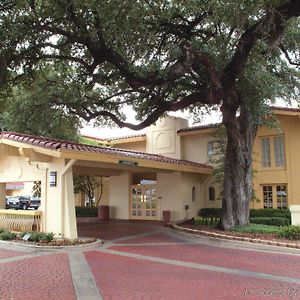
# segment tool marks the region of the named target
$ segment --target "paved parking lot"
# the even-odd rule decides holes
[[[0,242],[0,300],[34,299],[78,299],[82,300],[105,299],[144,299],[176,299],[300,299],[300,249],[282,249],[269,246],[248,244],[236,242],[221,241],[198,237],[193,237],[173,232],[157,223],[111,222],[107,224],[79,225],[79,234],[94,236],[105,239],[105,244],[91,247],[82,247],[46,250],[18,246]]]

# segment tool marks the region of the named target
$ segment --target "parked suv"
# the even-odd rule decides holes
[[[8,204],[9,208],[20,209],[27,210],[30,206],[30,196],[16,196],[18,197],[12,196],[7,196],[6,199],[8,200]]]
[[[36,197],[31,197],[30,200],[30,207],[35,209],[36,210],[38,209],[41,203],[41,202],[40,198]]]

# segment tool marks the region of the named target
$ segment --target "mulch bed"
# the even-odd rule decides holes
[[[31,245],[44,246],[52,246],[57,247],[66,246],[70,246],[85,245],[93,243],[97,241],[97,238],[91,238],[82,240],[80,239],[76,239],[72,240],[68,239],[55,239],[49,242],[45,241],[35,242],[30,241],[26,241],[21,238],[17,237],[16,239],[10,241],[12,241],[17,242],[21,244]]]

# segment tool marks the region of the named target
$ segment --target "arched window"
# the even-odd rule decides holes
[[[209,187],[208,191],[209,195],[209,201],[215,201],[215,188],[213,187]]]

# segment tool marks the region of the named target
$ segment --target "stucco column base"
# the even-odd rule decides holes
[[[299,227],[300,223],[300,205],[291,205],[289,208],[291,212],[291,221],[292,225],[298,225]]]

